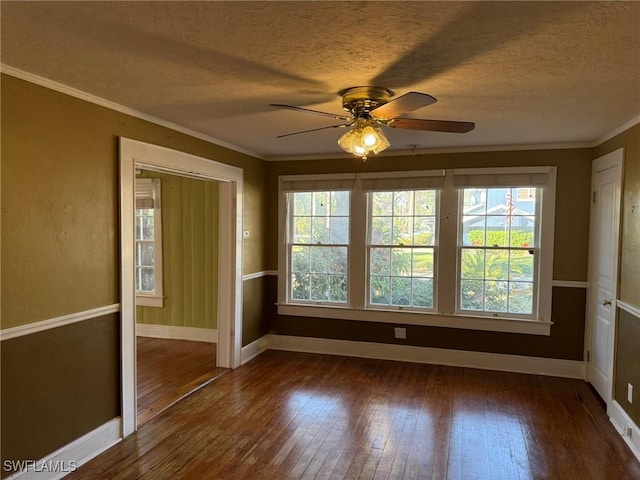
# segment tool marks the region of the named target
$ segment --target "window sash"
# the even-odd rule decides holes
[[[437,297],[436,293],[438,256],[437,250],[439,227],[439,200],[438,189],[423,186],[419,188],[386,190],[368,189],[364,188],[367,192],[367,232],[365,297],[365,308],[401,310],[409,309],[423,311],[435,311],[437,304]],[[432,251],[432,270],[430,276],[420,275],[414,275],[414,254],[421,249]],[[415,243],[415,219],[433,218],[434,233],[430,243]],[[412,218],[411,242],[394,243],[395,219]],[[373,242],[374,226],[374,219],[389,218],[391,225],[390,239],[388,243]],[[416,192],[434,192],[433,214],[429,214],[416,212]],[[380,274],[373,271],[372,260],[372,253],[378,250],[389,250],[388,274]],[[391,193],[392,197],[390,214],[385,215],[374,215],[374,209],[375,193]],[[408,210],[412,213],[396,214],[395,209],[396,205],[394,192],[404,192],[412,192],[412,199],[413,205]],[[393,271],[393,263],[396,253],[403,250],[409,252],[410,272],[407,276]],[[377,291],[383,292],[385,282],[383,278],[388,279],[388,303],[373,302],[374,291],[372,284],[379,281]],[[419,304],[420,298],[416,293],[420,286],[431,290],[431,299],[430,304]],[[394,283],[398,286],[404,283],[404,290],[408,287],[409,299],[402,295],[394,296]],[[432,176],[432,177],[417,176],[408,178],[408,180],[430,178],[439,180],[445,177]],[[380,186],[387,186],[391,183],[379,183]],[[421,180],[417,185],[425,185]],[[367,188],[376,186],[371,183]],[[382,180],[397,180],[384,178]],[[403,301],[394,301],[399,299]]]
[[[136,293],[138,297],[163,299],[162,272],[162,236],[160,182],[160,178],[135,178],[135,204],[136,212],[134,216],[135,220],[146,218],[153,218],[153,238],[143,238],[136,227],[135,252],[135,283]],[[139,245],[153,245],[153,265],[141,265],[142,259],[138,257],[140,250]],[[143,271],[153,271],[153,290],[142,290],[142,277]],[[148,215],[139,211],[153,208],[153,215]],[[142,222],[138,227],[143,228]]]
[[[403,310],[430,311],[435,311],[437,306],[437,278],[436,274],[438,257],[437,254],[437,246],[407,245],[400,246],[392,245],[368,245],[366,258],[367,270],[365,307],[376,309]],[[431,275],[413,275],[413,255],[415,249],[432,250],[433,263]],[[411,257],[412,270],[410,275],[394,274],[393,267],[393,260],[394,250],[408,250]],[[379,303],[372,301],[372,278],[380,279],[385,278],[389,279],[389,303]],[[372,272],[371,264],[372,252],[377,249],[385,249],[389,250],[390,261],[389,266],[388,273],[384,273]],[[393,302],[399,297],[394,297],[393,280],[405,279],[409,281],[409,285],[410,303]],[[420,284],[424,284],[422,288],[427,288],[425,284],[430,284],[431,292],[431,305],[418,304],[414,301],[417,295],[416,290]]]
[[[512,246],[508,244],[502,246],[484,245],[463,245],[463,220],[465,216],[464,207],[464,189],[459,189],[458,194],[458,221],[457,250],[456,291],[455,310],[457,314],[464,315],[472,314],[478,316],[501,316],[511,318],[537,319],[539,314],[539,301],[540,263],[542,254],[541,245],[542,212],[544,189],[540,187],[534,187],[530,185],[520,185],[516,186],[501,186],[495,187],[473,186],[477,188],[535,188],[535,210],[533,215],[534,219],[533,246]],[[507,290],[511,284],[524,283],[532,283],[532,297],[531,313],[524,313],[509,311],[510,295],[507,291],[507,310],[469,309],[462,308],[462,291],[464,281],[483,281],[485,285],[489,282],[502,282],[507,284]],[[511,251],[526,251],[533,256],[532,282],[510,280],[510,263],[508,263],[506,279],[494,279],[486,277],[486,264],[483,278],[463,278],[462,273],[463,251],[472,250],[487,252],[503,250],[508,252],[508,262],[511,262]],[[486,289],[483,293],[483,307],[486,303]],[[493,216],[486,213],[476,216]]]
[[[351,218],[350,211],[351,197],[349,194],[349,214],[345,215],[331,214],[331,206],[327,206],[328,210],[327,215],[314,215],[313,206],[309,215],[295,215],[294,207],[295,193],[315,193],[344,191],[343,189],[327,190],[309,190],[305,188],[301,190],[289,190],[285,192],[286,212],[286,242],[287,248],[286,253],[287,261],[286,301],[293,304],[334,305],[344,306],[349,305],[350,294],[349,283],[349,266],[351,247],[350,242]],[[311,253],[311,249],[324,248],[330,249],[335,248],[346,248],[346,268],[344,273],[316,272],[295,272],[293,268],[293,252],[296,247],[309,248]],[[350,243],[344,243],[331,242],[330,232],[328,242],[312,242],[313,230],[311,230],[309,242],[295,242],[295,218],[308,218],[313,222],[315,218],[331,220],[335,218],[347,218],[349,225],[347,235]],[[325,299],[319,298],[315,299],[311,298],[311,284],[312,276],[320,277],[324,276],[329,280],[337,280],[337,277],[345,277],[347,285],[344,300],[337,300],[330,295]],[[294,278],[296,274],[309,274],[309,298],[296,297],[294,290]],[[318,185],[323,184],[319,180]]]

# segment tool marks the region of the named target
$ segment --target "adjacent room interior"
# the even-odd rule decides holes
[[[227,370],[216,366],[217,321],[218,243],[218,187],[216,182],[139,169],[136,173],[135,273],[136,277],[136,366],[137,420],[138,427],[185,396],[208,383]]]
[[[428,478],[433,479],[640,478],[640,24],[640,2],[44,2],[15,1],[2,4],[1,129],[1,478],[14,480],[45,471],[53,478]]]

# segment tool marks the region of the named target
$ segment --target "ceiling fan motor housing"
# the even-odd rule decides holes
[[[388,102],[395,92],[383,87],[367,86],[360,86],[348,88],[339,92],[342,97],[342,103],[343,109],[351,114],[354,118],[365,117],[369,117],[369,112],[382,105]]]

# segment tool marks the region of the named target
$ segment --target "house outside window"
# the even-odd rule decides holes
[[[161,307],[163,303],[162,264],[162,238],[161,215],[161,194],[160,179],[154,178],[136,178],[135,195],[135,275],[136,301],[137,305]]]

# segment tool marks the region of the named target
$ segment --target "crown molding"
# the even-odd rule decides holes
[[[602,137],[593,143],[592,147],[596,147],[600,145],[614,137],[640,123],[640,115],[638,115],[633,118],[624,124],[615,129],[606,135]]]
[[[263,156],[256,153],[208,135],[154,116],[131,108],[61,83],[11,66],[6,64],[0,63],[0,72],[43,87],[101,106],[162,126],[231,150],[240,153],[248,155],[252,157],[264,160]]]
[[[55,81],[20,69],[0,62],[0,72],[94,104],[102,106],[185,134],[234,151],[269,162],[303,160],[354,159],[352,155],[340,153],[304,155],[262,155],[208,135],[154,116]],[[443,154],[485,152],[564,149],[594,148],[619,134],[640,123],[640,114],[597,140],[589,142],[558,143],[542,144],[504,145],[414,149],[383,152],[380,157],[410,156],[432,154]]]

